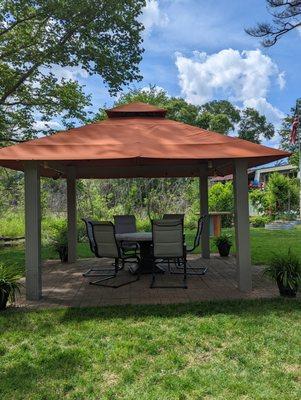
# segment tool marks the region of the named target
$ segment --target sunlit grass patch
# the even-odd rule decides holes
[[[181,399],[299,399],[301,387],[300,377],[301,301],[288,301],[280,299],[267,301],[235,301],[163,306],[135,306],[19,312],[7,311],[0,315],[0,385],[1,399],[116,399],[136,400]]]

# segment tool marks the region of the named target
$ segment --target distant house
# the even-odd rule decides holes
[[[259,186],[263,186],[264,187],[267,183],[271,174],[276,172],[290,177],[292,178],[296,178],[298,173],[298,167],[290,164],[283,164],[285,165],[280,165],[268,166],[257,168],[252,169],[248,172],[249,176],[250,183],[254,182],[253,183],[253,187]]]
[[[290,164],[284,164],[282,165],[268,165],[258,168],[252,168],[248,170],[249,186],[251,188],[264,188],[268,181],[271,174],[277,172],[292,178],[296,178],[298,174],[298,167]],[[233,180],[233,175],[227,175],[222,177],[219,176],[211,178],[210,183],[214,184],[218,182],[225,182]]]

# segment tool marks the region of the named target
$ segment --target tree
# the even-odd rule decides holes
[[[148,88],[130,90],[128,93],[123,94],[120,98],[116,103],[115,106],[132,102],[143,102],[167,109],[167,118],[192,125],[198,126],[199,107],[191,104],[187,102],[182,98],[170,97],[164,89],[158,88],[154,85],[149,85]]]
[[[285,213],[289,213],[298,209],[299,201],[299,191],[296,179],[293,179],[278,173],[272,173],[264,191],[259,190],[257,189],[251,192],[250,196],[250,200],[253,206],[255,206],[259,211],[271,216],[278,217]]]
[[[242,110],[237,108],[227,100],[216,100],[206,103],[201,106],[190,104],[184,98],[173,97],[169,96],[165,90],[154,85],[150,85],[148,88],[138,89],[131,89],[129,92],[122,94],[114,106],[135,102],[142,102],[154,105],[163,108],[167,110],[167,118],[205,129],[221,133],[226,135],[238,128],[239,137],[259,144],[261,136],[267,139],[273,138],[274,133],[274,128],[272,124],[268,123],[265,116],[259,114],[255,109],[249,108]],[[107,117],[104,109],[100,109],[94,120],[103,120]]]
[[[143,102],[167,109],[167,118],[202,128],[216,131],[224,134],[228,134],[230,130],[234,129],[234,124],[240,120],[239,112],[231,103],[225,100],[217,101],[213,101],[200,106],[189,103],[184,98],[173,97],[169,96],[165,90],[154,85],[150,85],[148,88],[138,89],[133,89],[121,96],[115,104],[115,106],[132,102]],[[99,120],[106,118],[106,114],[102,108],[95,118]]]
[[[238,126],[238,136],[243,139],[256,143],[261,143],[261,137],[264,137],[266,139],[271,139],[275,133],[273,124],[267,122],[265,115],[260,115],[257,110],[251,108],[247,108],[241,111],[241,119]]]
[[[9,0],[1,2],[0,9],[0,127],[1,131],[0,142],[15,141],[30,138],[36,134],[34,122],[37,117],[46,123],[56,117],[62,117],[62,123],[67,126],[71,125],[75,119],[84,120],[86,116],[85,107],[90,104],[90,97],[86,95],[83,88],[72,79],[59,79],[53,71],[57,68],[80,68],[88,75],[99,74],[107,84],[112,94],[116,93],[122,86],[140,78],[138,67],[142,55],[141,40],[142,24],[137,20],[146,0],[84,0],[80,1],[66,0]]]
[[[254,37],[263,38],[262,43],[264,47],[270,47],[274,45],[282,36],[295,29],[301,27],[301,0],[266,0],[268,12],[272,15],[272,23],[258,23],[255,27],[246,29],[246,32],[250,35]]]
[[[215,100],[204,104],[201,108],[202,115],[204,121],[208,120],[208,127],[206,128],[224,134],[228,134],[230,130],[234,130],[236,125],[240,120],[240,115],[239,110],[228,101],[226,100]]]

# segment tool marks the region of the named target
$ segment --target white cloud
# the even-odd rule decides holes
[[[140,20],[144,26],[145,28],[145,32],[144,30],[145,35],[149,35],[154,27],[164,27],[168,24],[169,20],[168,16],[160,10],[158,0],[147,0],[146,5],[141,16]]]
[[[281,72],[280,74],[279,72],[278,79],[278,83],[281,90],[284,89],[284,88],[286,84],[285,76],[285,72]]]
[[[240,106],[251,106],[257,109],[266,115],[268,119],[274,122],[278,121],[283,115],[281,111],[271,105],[267,100],[268,93],[272,84],[276,83],[281,90],[285,84],[285,75],[278,68],[271,58],[265,55],[259,50],[244,51],[240,52],[232,49],[224,49],[217,53],[209,55],[207,53],[195,51],[192,58],[186,57],[179,53],[176,54],[176,64],[178,71],[179,83],[183,94],[187,101],[196,104],[202,104],[213,99],[222,97],[226,98]]]

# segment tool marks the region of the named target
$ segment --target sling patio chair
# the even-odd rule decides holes
[[[90,247],[91,252],[95,255],[95,244],[93,234],[92,223],[94,222],[91,220],[86,218],[82,218],[82,220],[85,224],[86,228],[86,232],[88,239]],[[110,276],[111,274],[111,270],[113,269],[101,269],[93,267],[91,267],[84,273],[83,274],[84,277],[101,276]]]
[[[163,220],[180,220],[184,221],[185,215],[186,214],[164,214],[163,216]]]
[[[187,288],[187,279],[186,262],[184,242],[183,221],[181,220],[167,220],[152,221],[153,252],[153,265],[152,278],[150,288]],[[156,277],[155,268],[157,264],[167,263],[169,271],[171,262],[175,264],[181,261],[183,278],[183,283],[179,286],[172,285],[166,286],[167,285],[161,286],[155,285]]]
[[[136,223],[136,219],[134,215],[114,215],[115,234],[133,233],[137,232]],[[132,257],[136,258],[138,255],[139,247],[138,243],[122,241],[119,245],[123,254],[125,258],[125,262],[131,262],[127,260]]]
[[[198,220],[196,235],[195,234],[194,241],[192,247],[188,248],[186,243],[184,247],[186,264],[187,275],[194,275],[198,276],[205,275],[208,269],[208,267],[204,266],[192,266],[187,260],[187,253],[193,253],[195,249],[199,246],[201,242],[201,238],[204,226],[205,222],[206,224],[207,215],[202,215]],[[177,264],[177,267],[175,271],[171,270],[172,275],[173,274],[179,274],[182,272],[178,271],[178,270],[183,268],[183,264],[180,259]]]
[[[89,282],[91,285],[95,285],[114,288],[118,288],[137,281],[139,279],[139,275],[134,279],[118,284],[105,284],[106,281],[116,278],[119,271],[123,269],[124,265],[124,259],[120,248],[116,240],[115,233],[115,229],[114,225],[110,222],[105,221],[101,222],[96,222],[90,221],[92,229],[93,238],[95,246],[95,256],[98,258],[110,258],[114,259],[113,269],[111,271],[109,275],[106,275],[101,279],[95,281]]]

